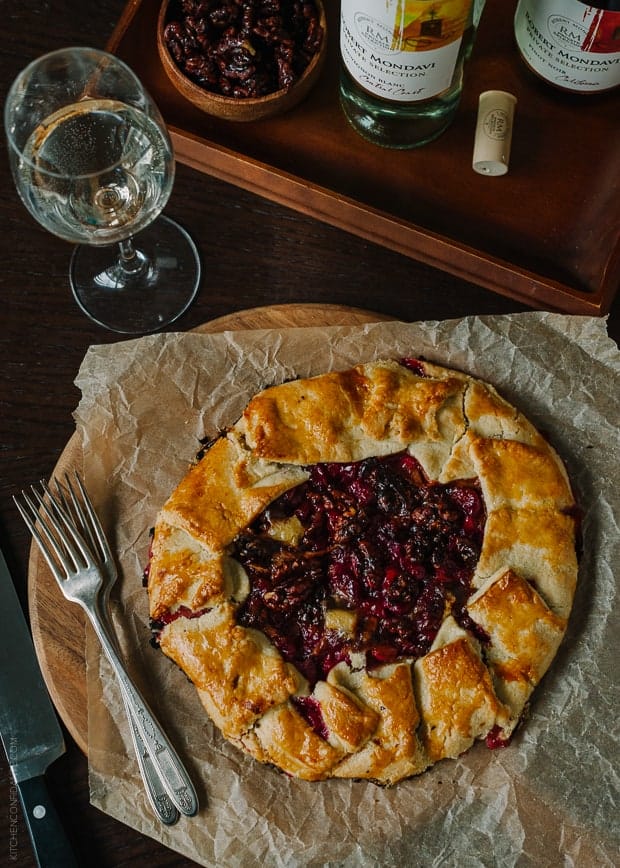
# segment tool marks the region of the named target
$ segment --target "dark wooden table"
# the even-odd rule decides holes
[[[307,302],[352,305],[407,320],[452,318],[470,314],[507,313],[525,309],[522,305],[372,244],[179,165],[176,186],[166,211],[185,225],[199,244],[205,270],[199,297],[174,328],[183,330],[235,311],[262,305]],[[117,336],[92,324],[76,307],[66,280],[71,246],[44,231],[32,220],[19,201],[10,176],[3,143],[0,158],[0,246],[2,250],[0,280],[0,540],[25,608],[29,538],[10,496],[30,481],[48,477],[73,431],[72,413],[80,396],[72,383],[88,345],[116,341]],[[53,765],[47,775],[60,812],[87,866],[176,866],[193,864],[110,818],[88,805],[87,761],[67,733],[67,754]],[[51,49],[80,44],[104,47],[123,9],[124,0],[100,0],[96,3],[27,0],[3,6],[3,34],[0,52],[0,78],[3,98],[12,79],[28,61]],[[0,750],[0,864],[30,866],[35,864],[4,755]],[[614,302],[609,318],[609,332],[617,341],[620,336],[620,302]]]

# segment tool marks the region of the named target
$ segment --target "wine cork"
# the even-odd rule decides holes
[[[517,100],[511,93],[491,89],[480,94],[472,165],[475,172],[491,176],[505,175],[508,171],[512,135],[514,111]]]

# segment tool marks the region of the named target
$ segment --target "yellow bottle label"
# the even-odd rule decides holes
[[[374,95],[395,101],[412,101],[432,98],[448,88],[452,80],[462,40],[470,15],[473,0],[343,0],[341,6],[341,55],[346,68],[359,85]]]
[[[397,0],[393,2],[387,1],[386,5],[390,13],[394,15],[391,47],[391,51],[425,51],[438,49],[453,42],[461,37],[465,29],[470,3],[465,0],[445,0],[445,2],[428,2],[428,0]]]

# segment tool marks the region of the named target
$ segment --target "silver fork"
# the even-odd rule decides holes
[[[115,561],[95,510],[77,471],[74,475],[79,494],[77,493],[68,475],[65,475],[65,488],[56,479],[55,484],[57,498],[61,501],[66,512],[98,561],[104,574],[102,588],[100,594],[100,613],[112,639],[116,639],[110,615],[109,599],[112,587],[117,579],[117,571]],[[181,816],[169,796],[157,765],[152,760],[141,736],[131,708],[125,694],[121,691],[122,698],[129,724],[133,745],[142,779],[145,785],[147,797],[153,811],[165,825],[174,825]],[[41,481],[41,489],[52,499],[52,494],[45,482]],[[34,493],[40,503],[41,498],[35,488]],[[115,640],[116,651],[119,651],[118,644]]]
[[[89,619],[118,680],[124,702],[128,708],[150,760],[159,771],[159,775],[169,797],[183,815],[192,816],[198,811],[198,800],[191,780],[179,758],[148,705],[125,670],[101,606],[105,577],[104,571],[59,497],[54,496],[48,489],[41,494],[32,486],[36,502],[22,491],[23,504],[15,497],[16,505],[29,528],[64,596],[82,607]],[[91,504],[89,518],[102,551],[113,563],[106,540]]]

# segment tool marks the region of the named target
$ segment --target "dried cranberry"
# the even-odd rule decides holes
[[[400,364],[419,376],[426,376],[423,361],[419,359],[415,358],[404,358],[400,360]]]
[[[510,742],[510,738],[506,739],[501,736],[501,728],[496,724],[487,735],[485,740],[488,748],[493,749],[507,747]]]
[[[297,710],[318,734],[324,739],[328,738],[329,732],[322,715],[321,708],[319,702],[313,698],[308,696],[297,696],[292,698],[293,704]]]

